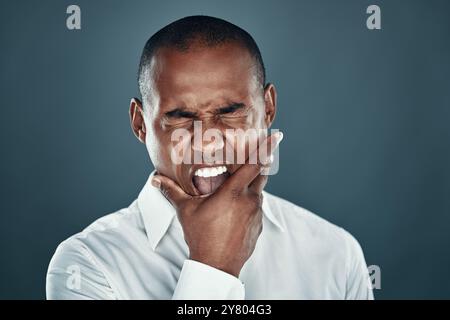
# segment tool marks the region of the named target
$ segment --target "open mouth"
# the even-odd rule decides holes
[[[214,167],[205,167],[197,169],[194,173],[193,179],[193,184],[202,195],[213,193],[221,186],[230,175],[226,166],[216,166]]]

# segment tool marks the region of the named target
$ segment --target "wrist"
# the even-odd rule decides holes
[[[199,257],[194,255],[190,255],[189,259],[198,262],[202,263],[209,266],[227,273],[237,278],[239,277],[240,271],[242,267],[233,266],[226,263],[215,261],[214,260],[203,257]]]

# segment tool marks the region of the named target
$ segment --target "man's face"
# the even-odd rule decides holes
[[[151,159],[157,171],[177,182],[186,193],[193,195],[207,194],[213,192],[232,174],[239,168],[241,164],[225,162],[225,155],[223,161],[209,160],[205,157],[222,151],[228,146],[232,146],[235,153],[242,152],[228,133],[233,129],[266,129],[270,126],[274,118],[276,106],[276,94],[274,86],[270,84],[263,89],[258,83],[255,70],[255,62],[246,49],[235,43],[229,43],[214,47],[193,46],[186,53],[170,48],[161,48],[153,58],[150,67],[149,94],[144,102],[145,110],[143,118],[141,104],[136,98],[131,101],[130,112],[133,130],[140,140],[146,144]],[[183,129],[194,135],[194,121],[200,121],[203,132],[212,128],[221,133],[221,140],[206,141],[196,144],[189,139],[190,144],[184,143],[193,159],[200,154],[205,154],[203,163],[178,163],[173,161],[172,153],[178,141],[173,141],[174,130]],[[216,168],[222,166],[220,170],[201,170],[205,168]],[[222,173],[224,167],[228,170]]]

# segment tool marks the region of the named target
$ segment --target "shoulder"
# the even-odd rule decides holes
[[[284,227],[288,235],[295,241],[305,242],[312,246],[328,248],[328,249],[348,258],[353,255],[360,253],[361,248],[358,242],[347,230],[332,223],[312,212],[287,200],[281,198],[266,192],[263,194],[267,199],[271,210]]]
[[[285,230],[282,234],[283,245],[290,250],[301,257],[303,264],[307,263],[311,264],[311,268],[315,270],[323,270],[323,277],[327,273],[332,276],[335,281],[341,280],[343,296],[347,299],[373,299],[373,294],[368,285],[369,281],[368,271],[363,252],[359,243],[348,231],[330,222],[307,210],[288,201],[267,193],[265,194],[272,212],[283,225]]]
[[[117,250],[126,251],[128,248],[127,244],[131,244],[136,237],[140,235],[145,236],[139,211],[134,201],[129,207],[104,216],[98,219],[82,231],[73,235],[59,244],[54,253],[48,267],[46,289],[48,299],[83,299],[88,298],[111,299],[117,298],[111,287],[111,277],[107,271],[107,257],[117,256]],[[80,288],[68,285],[78,274],[82,275]]]
[[[122,243],[127,240],[127,238],[132,237],[136,234],[145,234],[141,216],[136,201],[134,201],[130,206],[104,216],[96,220],[80,232],[71,236],[60,244],[60,248],[73,247],[79,247],[82,243],[87,247],[93,248],[103,243]]]
[[[136,200],[128,207],[106,215],[98,219],[92,223],[82,231],[71,236],[59,244],[55,251],[49,265],[49,272],[53,269],[61,269],[74,265],[79,265],[95,267],[99,267],[99,257],[110,255],[118,250],[122,250],[126,251],[136,238],[146,236],[142,220]]]

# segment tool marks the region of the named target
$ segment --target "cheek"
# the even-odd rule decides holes
[[[178,139],[174,136],[172,136],[173,132],[164,130],[154,126],[147,134],[146,139],[146,146],[151,160],[156,170],[174,180],[179,182],[178,177],[182,176],[183,172],[183,165],[176,156],[179,154],[181,155],[181,161],[183,156],[189,157],[190,153],[190,147],[191,145],[188,138]]]
[[[251,110],[248,115],[247,120],[247,128],[261,129],[265,129],[266,128],[265,119],[265,107],[264,103],[255,103],[255,107],[251,109]]]
[[[253,151],[257,149],[258,144],[262,131],[258,129],[250,128],[246,130],[239,130],[234,132],[228,131],[225,133],[226,137],[226,147],[227,163],[232,164],[239,165],[244,164],[247,159]],[[232,162],[230,161],[232,158]]]
[[[151,160],[155,168],[159,171],[164,171],[162,170],[167,163],[168,153],[170,156],[170,150],[168,150],[170,146],[166,143],[164,143],[164,135],[157,131],[153,129],[154,130],[148,130],[146,134],[146,147]]]
[[[182,164],[190,164],[192,157],[192,136],[187,130],[182,130],[177,135],[175,131],[172,136],[170,141],[166,143],[167,147],[167,151],[170,156],[170,161],[173,166],[179,166]]]
[[[267,129],[266,120],[265,106],[263,103],[263,105],[256,110],[255,109],[254,119],[255,127],[259,129]]]

